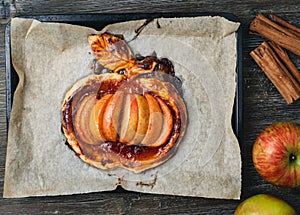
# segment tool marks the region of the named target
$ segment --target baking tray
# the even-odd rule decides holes
[[[234,15],[230,13],[160,13],[152,13],[146,14],[128,13],[126,14],[81,14],[59,15],[45,15],[23,16],[21,18],[32,18],[44,22],[51,22],[66,23],[94,28],[95,29],[100,30],[109,24],[131,20],[161,18],[162,17],[168,18],[179,17],[213,16],[221,16],[231,21],[239,22],[238,18]],[[242,135],[242,126],[243,106],[242,99],[243,101],[242,92],[243,89],[242,82],[242,29],[240,26],[236,34],[237,40],[237,65],[236,69],[237,75],[237,88],[232,117],[232,124],[233,130],[240,142]],[[13,100],[13,96],[19,80],[17,74],[12,65],[10,50],[10,23],[8,23],[6,27],[5,36],[6,64],[6,78],[7,114],[7,125],[9,122]]]

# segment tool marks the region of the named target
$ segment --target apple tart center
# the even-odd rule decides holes
[[[88,95],[83,98],[73,116],[74,120],[74,129],[77,137],[86,144],[98,144],[101,142],[118,142],[128,146],[135,145],[141,145],[151,147],[155,147],[163,145],[170,136],[173,128],[173,123],[172,112],[166,103],[160,98],[149,93],[145,93],[144,95],[133,93],[133,94],[122,91],[118,91],[113,94],[108,94],[99,99],[96,98],[96,94],[92,94]]]

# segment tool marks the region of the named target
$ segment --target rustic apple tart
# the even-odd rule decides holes
[[[166,58],[159,59],[154,55],[144,57],[140,56],[134,56],[128,45],[122,36],[105,33],[89,36],[88,41],[95,56],[96,62],[103,70],[98,75],[93,74],[79,81],[66,93],[62,107],[62,127],[68,144],[83,161],[98,168],[107,170],[122,167],[137,173],[161,164],[174,155],[185,132],[187,123],[187,113],[184,101],[181,95],[181,82],[175,75],[174,68],[172,62]]]

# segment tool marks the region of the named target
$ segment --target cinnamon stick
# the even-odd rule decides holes
[[[292,81],[293,79],[296,83],[294,84],[297,85],[299,90],[300,88],[300,74],[296,67],[290,59],[286,51],[287,50],[285,50],[277,44],[274,42],[273,41],[269,42],[270,45],[289,70],[289,71],[293,78]]]
[[[267,42],[263,42],[262,44],[250,53],[252,57],[262,69],[266,75],[272,82],[283,97],[288,104],[290,104],[294,101],[300,98],[300,87],[290,74],[289,71],[281,61],[277,54],[273,50]]]
[[[297,27],[291,24],[280,18],[274,14],[273,13],[269,13],[268,16],[271,19],[280,24],[288,29],[290,29],[296,36],[300,37],[300,28]]]
[[[250,30],[257,34],[258,34],[268,39],[289,50],[295,54],[299,56],[300,56],[300,38],[296,32],[299,32],[289,28],[285,23],[285,26],[281,26],[278,24],[267,18],[261,14],[258,14],[255,18],[251,23],[250,26]]]

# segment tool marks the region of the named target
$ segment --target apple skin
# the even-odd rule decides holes
[[[278,122],[268,127],[260,133],[255,142],[253,148],[252,153],[252,157],[254,165],[259,174],[267,181],[272,184],[283,187],[296,187],[300,185],[300,125],[296,123],[292,122]]]
[[[286,215],[297,215],[296,211],[287,203],[284,201],[274,196],[266,194],[257,194],[245,200],[241,203],[238,206],[235,211],[234,215]]]

